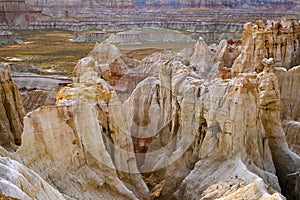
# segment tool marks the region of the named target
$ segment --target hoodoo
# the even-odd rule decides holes
[[[28,112],[25,117],[23,105],[15,83],[11,79],[10,71],[7,65],[0,66],[1,100],[0,104],[1,120],[0,177],[0,195],[20,199],[157,199],[229,199],[297,199],[300,167],[299,144],[300,95],[299,70],[299,21],[283,19],[279,21],[269,21],[266,25],[261,21],[244,24],[243,41],[223,40],[213,46],[208,46],[203,38],[199,38],[193,48],[175,52],[167,50],[153,53],[140,60],[121,53],[118,47],[106,41],[96,44],[93,50],[84,58],[80,59],[75,67],[75,76],[73,82],[65,82],[57,93],[55,105],[46,105]]]

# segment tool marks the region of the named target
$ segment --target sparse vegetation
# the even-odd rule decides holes
[[[60,71],[60,74],[71,76],[74,68],[78,60],[86,56],[93,48],[95,43],[94,42],[80,43],[74,43],[70,40],[73,36],[73,31],[57,30],[20,30],[14,31],[26,44],[19,44],[0,46],[0,61],[4,62],[8,62],[7,57],[18,58],[20,61],[8,61],[14,63],[32,64],[45,69],[50,69]],[[150,44],[136,45],[117,45],[120,49],[122,53],[128,54],[132,57],[141,60],[146,56],[158,51],[165,49],[171,49],[177,51],[186,47],[192,47],[193,43],[171,43],[148,43]]]
[[[33,30],[29,31],[28,30],[24,31],[15,31],[15,33],[21,37],[26,44],[20,44],[1,46],[0,49],[0,60],[6,62],[8,61],[4,58],[10,57],[14,57],[22,59],[22,61],[16,63],[32,64],[47,69],[51,69],[58,70],[67,75],[72,74],[73,69],[77,62],[77,60],[85,56],[90,52],[94,45],[94,43],[87,43],[81,44],[73,43],[69,40],[72,39],[72,32],[68,31],[56,30]]]

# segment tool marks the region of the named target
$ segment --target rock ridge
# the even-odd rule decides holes
[[[210,49],[201,37],[192,49],[176,53],[168,51],[154,53],[140,61],[134,61],[121,54],[117,47],[107,42],[97,43],[91,53],[76,63],[74,83],[68,84],[57,93],[56,105],[42,107],[28,113],[24,119],[24,127],[21,146],[16,152],[9,152],[0,147],[0,165],[8,173],[0,174],[2,179],[11,183],[0,182],[0,186],[8,188],[2,193],[6,196],[43,199],[39,191],[56,199],[214,199],[286,199],[292,199],[298,194],[292,178],[300,171],[300,157],[289,149],[288,144],[296,151],[298,143],[297,136],[299,129],[298,103],[299,76],[297,40],[299,36],[297,22],[284,20],[273,22],[267,29],[259,20],[255,25],[245,24],[242,46],[232,41],[223,40],[214,48]],[[285,59],[275,44],[274,49],[264,49],[269,36],[280,45],[287,44],[280,51],[288,51],[290,47],[295,48],[286,54],[291,56]],[[37,193],[29,194],[27,188],[22,188],[16,183],[20,180],[39,185]],[[25,178],[8,179],[6,175],[12,175],[15,165]],[[9,71],[4,68],[2,78],[10,83]],[[9,91],[14,91],[16,87],[9,87]],[[288,42],[291,38],[295,39],[295,43]]]

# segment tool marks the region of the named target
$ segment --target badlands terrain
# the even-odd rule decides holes
[[[75,66],[73,75],[57,74],[49,76],[50,71],[32,65],[28,66],[14,63],[2,63],[0,69],[1,98],[0,105],[1,118],[0,131],[0,190],[2,199],[185,199],[299,199],[300,171],[300,103],[300,46],[300,25],[298,20],[282,18],[274,21],[245,23],[242,28],[242,41],[222,40],[217,44],[208,45],[202,37],[193,42],[193,46],[176,50],[166,49],[154,50],[144,50],[143,58],[134,57],[136,51],[122,51],[112,43],[113,37],[94,46]]]
[[[296,1],[252,1],[216,0],[194,1],[112,0],[98,1],[92,0],[64,1],[44,0],[30,1],[18,0],[0,1],[0,80],[0,199],[45,200],[63,199],[128,200],[214,200],[251,199],[277,200],[281,199],[300,200],[300,8]]]

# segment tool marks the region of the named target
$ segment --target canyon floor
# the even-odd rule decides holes
[[[53,71],[57,71],[56,74],[72,76],[74,67],[79,59],[86,56],[93,48],[96,42],[90,42],[76,43],[71,41],[74,31],[54,30],[14,30],[13,33],[25,43],[23,44],[4,45],[0,46],[0,62],[9,62],[19,64],[31,64]],[[140,60],[146,56],[156,52],[169,49],[170,50],[179,51],[183,48],[191,48],[194,44],[194,42],[154,42],[146,44],[121,44],[117,45],[122,53]],[[51,72],[47,73],[51,75]]]

